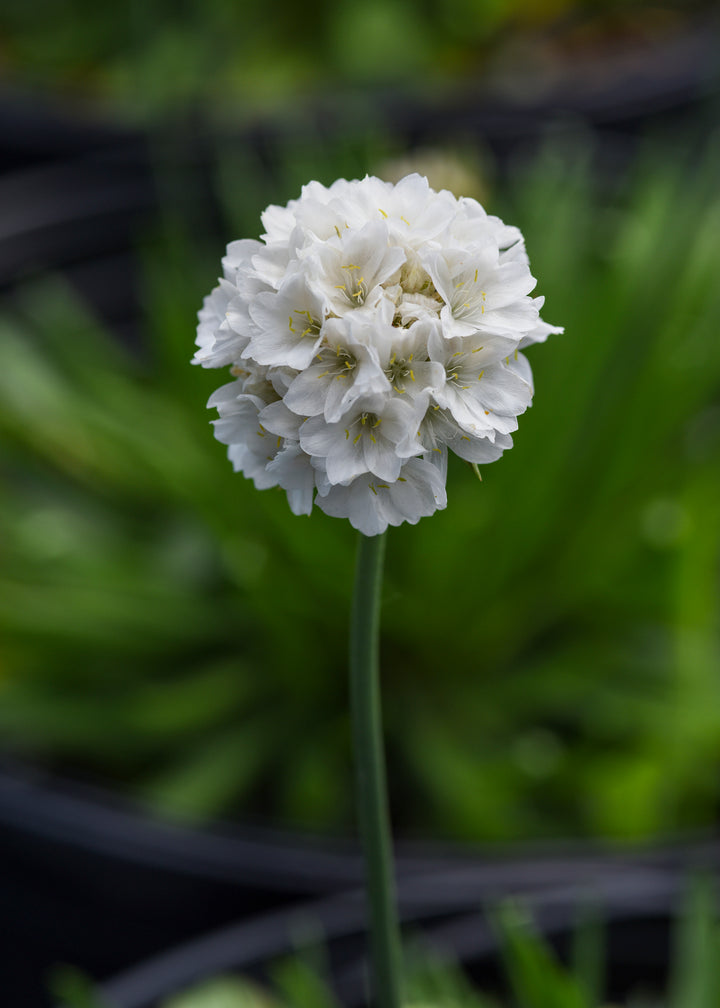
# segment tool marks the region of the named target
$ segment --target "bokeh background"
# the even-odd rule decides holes
[[[389,535],[383,621],[383,682],[394,824],[402,838],[477,844],[587,839],[637,844],[717,828],[720,793],[720,284],[720,151],[716,12],[712,3],[430,0],[298,5],[216,0],[118,5],[7,1],[0,16],[0,287],[0,742],[4,773],[100,785],[174,821],[251,823],[345,837],[354,832],[344,655],[356,535],[348,524],[321,515],[293,518],[281,491],[259,492],[232,471],[210,429],[204,401],[224,376],[189,367],[197,308],[214,283],[226,241],[259,235],[259,211],[297,195],[304,181],[423,171],[434,185],[475,197],[524,232],[546,319],[567,331],[531,353],[537,395],[509,453],[476,480],[465,464],[450,465],[448,510]]]

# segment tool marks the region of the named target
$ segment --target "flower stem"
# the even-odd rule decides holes
[[[378,636],[385,534],[369,537],[361,534],[359,538],[350,635],[350,661],[351,703],[357,784],[358,816],[366,869],[366,886],[370,916],[370,947],[377,1008],[400,1008],[400,940],[394,889],[391,837],[385,769],[379,682]]]

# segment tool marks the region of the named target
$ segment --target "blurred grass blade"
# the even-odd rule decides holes
[[[717,883],[712,877],[701,875],[692,880],[676,928],[668,1004],[670,1008],[716,1008],[720,1002],[720,928],[718,924]]]
[[[583,987],[560,964],[549,947],[534,930],[529,916],[513,903],[506,903],[495,913],[494,918],[500,937],[507,975],[519,1008],[597,1008],[587,998]]]

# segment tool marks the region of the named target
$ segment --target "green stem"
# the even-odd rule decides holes
[[[370,947],[377,1008],[400,1008],[400,941],[393,880],[392,853],[383,743],[379,680],[378,636],[385,534],[372,537],[360,536],[358,550],[351,625],[350,648],[351,703],[357,783],[357,797],[360,831],[366,866],[366,884],[370,915]]]

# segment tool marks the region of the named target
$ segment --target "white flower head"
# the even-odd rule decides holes
[[[230,461],[261,489],[277,485],[286,491],[292,512],[308,515],[315,504],[327,514],[346,518],[365,535],[381,534],[390,525],[413,523],[445,506],[448,450],[475,465],[493,462],[511,445],[518,417],[531,404],[533,389],[530,365],[519,351],[563,330],[539,319],[543,298],[529,296],[535,285],[520,231],[487,214],[475,200],[433,191],[423,177],[410,174],[395,185],[372,177],[325,186],[313,181],[285,207],[269,206],[261,217],[266,231],[260,240],[232,241],[223,260],[223,276],[200,310],[195,361],[205,367],[228,367],[235,380],[216,391],[207,405],[217,408],[216,437],[227,445]]]

